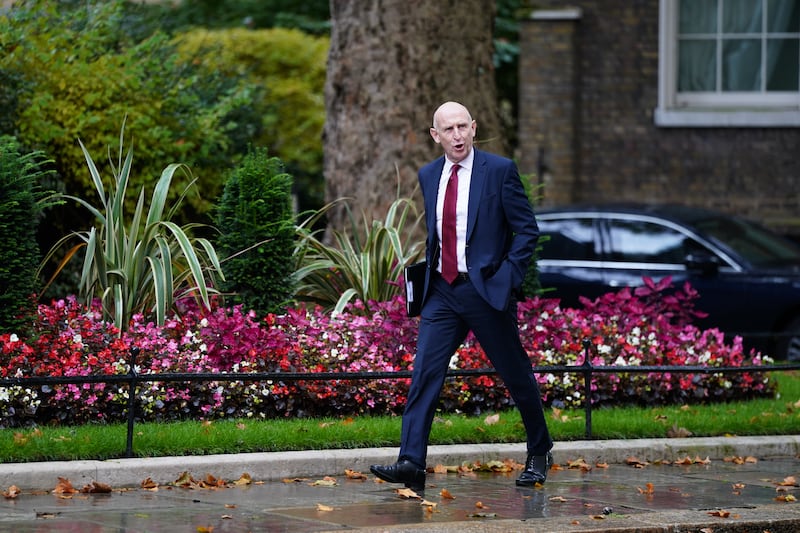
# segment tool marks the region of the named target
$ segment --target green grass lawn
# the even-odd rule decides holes
[[[398,446],[400,431],[400,416],[361,416],[347,419],[310,419],[190,421],[177,423],[143,423],[135,425],[133,441],[134,455],[140,457],[318,449]],[[622,407],[597,409],[592,411],[592,439],[658,438],[676,436],[768,435],[800,434],[800,374],[793,372],[776,373],[772,377],[778,381],[778,398],[719,404],[644,408]],[[122,456],[126,448],[127,424],[96,424],[71,427],[48,427],[0,430],[0,462],[17,462],[113,458]],[[431,444],[522,442],[525,436],[517,410],[476,416],[444,415],[436,418],[431,436]],[[585,419],[583,410],[550,410],[547,423],[555,441],[585,439]]]

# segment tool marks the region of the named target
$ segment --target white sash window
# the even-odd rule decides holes
[[[800,0],[660,0],[659,105],[655,114],[656,124],[663,126],[800,126]]]

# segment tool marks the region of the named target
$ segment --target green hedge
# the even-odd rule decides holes
[[[0,17],[0,33],[3,37],[4,54],[0,54],[0,70],[21,78],[15,100],[16,129],[22,144],[46,151],[55,162],[67,193],[83,197],[95,195],[83,155],[78,145],[79,138],[92,153],[106,154],[108,146],[117,146],[120,124],[127,116],[127,130],[132,134],[137,155],[134,188],[146,187],[155,182],[166,164],[177,162],[189,164],[199,177],[197,193],[186,199],[188,219],[208,211],[221,191],[222,175],[237,160],[235,133],[244,130],[257,131],[261,124],[250,108],[260,89],[243,78],[210,74],[191,63],[181,61],[167,35],[155,32],[141,42],[129,39],[123,30],[125,22],[122,2],[85,2],[75,9],[40,0],[27,0]],[[246,143],[240,143],[240,153],[246,149]]]
[[[203,71],[229,77],[244,76],[252,83],[264,88],[261,99],[253,101],[254,111],[262,120],[260,133],[250,139],[254,145],[267,147],[272,154],[281,159],[295,178],[302,209],[321,207],[324,194],[322,174],[322,133],[325,117],[324,90],[329,37],[315,37],[293,29],[250,30],[245,28],[218,30],[195,29],[177,36],[174,41],[181,56],[186,61],[192,61]]]
[[[0,136],[0,331],[22,334],[29,322],[29,315],[35,314],[35,301],[32,297],[39,289],[36,271],[41,257],[36,238],[44,194],[37,188],[37,183],[47,172],[41,153],[24,153],[15,138],[8,136]]]
[[[266,148],[254,149],[231,174],[226,182],[223,194],[216,212],[216,224],[221,233],[214,247],[223,258],[223,271],[226,278],[221,287],[233,304],[243,304],[246,310],[254,310],[260,317],[270,312],[283,312],[294,292],[293,273],[294,225],[291,191],[292,177],[284,172],[282,162],[276,157],[269,158]]]

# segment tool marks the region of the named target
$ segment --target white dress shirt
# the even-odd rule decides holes
[[[466,158],[459,163],[458,176],[458,191],[456,207],[456,226],[457,244],[456,249],[459,272],[467,272],[466,255],[466,238],[469,194],[474,156],[474,149],[470,151]],[[453,163],[445,157],[445,161],[439,184],[436,208],[436,221],[440,247],[441,250],[442,218],[445,194]],[[437,270],[441,273],[441,253]]]

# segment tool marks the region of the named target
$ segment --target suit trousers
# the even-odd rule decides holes
[[[520,341],[515,304],[501,312],[490,306],[477,292],[469,280],[452,286],[442,279],[438,273],[432,273],[430,293],[422,309],[417,348],[407,402],[403,416],[399,460],[408,460],[422,468],[426,467],[428,441],[440,394],[451,358],[471,330],[504,383],[520,413],[527,435],[527,452],[536,455],[544,455],[553,445],[545,420],[539,390],[530,360]]]

